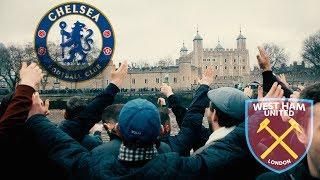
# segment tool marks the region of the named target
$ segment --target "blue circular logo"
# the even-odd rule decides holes
[[[114,32],[110,23],[101,11],[90,5],[77,2],[71,2],[58,5],[45,14],[38,26],[35,33],[35,50],[41,65],[53,76],[66,81],[77,82],[87,80],[96,76],[106,67],[113,55],[115,42],[114,36]]]

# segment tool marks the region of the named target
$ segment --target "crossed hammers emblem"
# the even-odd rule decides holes
[[[271,121],[267,118],[261,122],[258,131],[257,129],[257,133],[258,133],[264,129],[276,140],[260,157],[263,159],[269,155],[279,144],[295,159],[299,158],[298,157],[298,156],[283,140],[292,130],[296,130],[301,133],[300,125],[292,118],[288,121],[291,126],[279,137],[278,135],[274,133],[272,129],[269,127],[268,126],[270,122]]]

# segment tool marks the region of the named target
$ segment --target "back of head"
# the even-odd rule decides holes
[[[71,120],[69,119],[73,119],[79,116],[79,113],[85,109],[86,105],[86,104],[85,100],[80,97],[76,96],[72,97],[67,101],[66,106],[65,118]]]
[[[317,83],[310,86],[308,86],[303,90],[301,91],[300,98],[302,99],[306,99],[313,100],[315,104],[320,102],[320,83]]]
[[[215,109],[219,120],[218,121],[219,125],[223,127],[230,127],[238,124],[244,121],[245,109],[245,100],[249,99],[243,92],[235,88],[227,87],[221,87],[223,88],[219,88],[209,91],[208,94],[208,98],[210,99],[211,103],[211,110]]]
[[[150,146],[154,144],[159,136],[161,127],[160,122],[160,117],[159,112],[156,106],[150,102],[144,99],[136,99],[128,102],[124,105],[120,113],[119,118],[119,124],[121,135],[122,135],[124,144],[128,146],[134,145],[135,146]]]
[[[119,115],[122,108],[123,108],[124,104],[114,104],[112,105],[111,105],[104,109],[104,111],[102,115],[102,119],[101,119],[103,123],[108,123],[112,122],[114,123],[118,123],[119,119]]]

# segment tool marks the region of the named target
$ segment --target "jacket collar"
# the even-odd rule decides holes
[[[235,129],[235,126],[231,126],[233,127],[225,128],[227,127],[222,127],[217,130],[214,131],[209,137],[209,138],[205,144],[206,145],[207,145],[215,141],[223,138]]]

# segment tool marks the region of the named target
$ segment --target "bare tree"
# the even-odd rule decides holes
[[[22,56],[22,50],[16,47],[12,46],[8,47],[9,48],[4,47],[0,49],[0,70],[1,68],[0,74],[1,78],[5,81],[7,85],[10,90],[14,90],[14,89],[19,78],[18,75],[18,70],[20,66],[21,62],[20,63]]]
[[[303,45],[302,54],[303,59],[309,64],[311,64],[316,70],[320,71],[319,69],[320,67],[320,31],[319,31],[314,34],[310,36],[306,39],[305,40]]]
[[[19,72],[21,65],[22,61],[29,62],[35,60],[35,54],[32,47],[31,43],[30,43],[23,46],[12,45],[8,47],[2,46],[0,48],[0,77],[5,81],[7,85],[10,90],[14,90],[17,83],[18,83],[19,79]]]
[[[155,64],[158,66],[166,67],[171,66],[175,65],[174,64],[174,63],[173,59],[169,56],[165,56],[167,57],[160,58],[160,60]]]
[[[161,58],[159,62],[162,61],[164,62],[166,66],[170,66],[174,65],[174,61],[173,61],[172,57],[168,56]]]
[[[266,52],[270,59],[271,65],[273,69],[277,69],[281,67],[283,64],[287,64],[289,57],[284,48],[281,47],[273,43],[265,43],[263,46]]]

